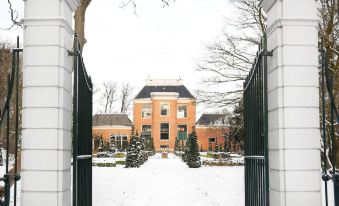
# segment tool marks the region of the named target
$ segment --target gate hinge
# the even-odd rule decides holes
[[[269,51],[265,51],[264,53],[264,56],[273,56],[273,50]]]
[[[79,52],[77,51],[71,50],[67,50],[68,54],[68,56],[78,56],[79,54]]]

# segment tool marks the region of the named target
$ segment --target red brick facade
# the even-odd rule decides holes
[[[196,100],[184,86],[180,80],[161,81],[157,80],[151,80],[139,93],[133,101],[133,123],[137,133],[145,136],[153,138],[154,144],[156,150],[166,149],[172,151],[174,150],[176,139],[187,139],[188,135],[192,132],[193,127],[195,127],[198,140],[199,148],[204,151],[208,151],[210,142],[214,151],[216,143],[220,146],[225,147],[225,134],[227,130],[224,123],[225,115],[221,114],[203,114],[196,124]],[[125,114],[102,114],[93,116],[93,137],[102,137],[105,142],[109,142],[115,139],[126,139],[129,143],[132,127],[132,123]],[[233,150],[238,150],[238,146],[231,143],[227,142],[228,149]]]
[[[208,151],[209,147],[209,143],[213,144],[212,145],[212,149],[214,150],[216,143],[224,148],[225,139],[224,136],[225,132],[227,132],[227,129],[222,127],[204,126],[196,126],[196,132],[198,139],[199,148],[203,151]]]
[[[135,128],[139,133],[143,131],[143,126],[148,124],[151,128],[151,136],[153,137],[154,145],[156,150],[160,150],[162,148],[166,148],[170,150],[174,150],[175,141],[178,134],[178,129],[186,127],[186,135],[192,132],[192,128],[195,124],[196,118],[196,108],[195,99],[182,99],[178,98],[176,94],[159,94],[161,93],[153,95],[151,99],[138,99],[134,101],[134,122]],[[161,128],[162,124],[168,124],[169,135],[168,139],[164,138],[161,138]],[[151,107],[151,115],[147,117],[142,117],[142,110],[145,105]],[[178,110],[179,106],[187,107],[186,108],[187,111],[185,117],[178,117]],[[168,115],[162,115],[161,113],[161,105],[168,105]]]

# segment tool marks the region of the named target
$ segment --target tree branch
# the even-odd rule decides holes
[[[7,2],[9,6],[10,20],[11,18],[12,25],[6,28],[2,28],[0,27],[1,30],[9,30],[13,28],[15,26],[23,28],[22,21],[18,21],[17,18],[18,20],[18,13],[14,8],[13,10],[12,4],[10,0],[7,0]]]

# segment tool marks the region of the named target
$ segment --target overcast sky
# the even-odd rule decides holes
[[[135,88],[135,92],[141,89],[147,77],[154,78],[182,78],[186,86],[193,92],[202,77],[200,73],[195,71],[196,67],[195,61],[201,58],[205,51],[205,46],[214,41],[225,27],[224,19],[230,15],[231,7],[228,0],[177,0],[165,8],[160,0],[137,0],[136,15],[132,6],[120,9],[121,0],[100,0],[91,2],[86,14],[86,24],[85,29],[88,42],[84,48],[84,58],[87,69],[95,84],[108,80],[130,82]],[[7,25],[9,17],[6,9],[7,1],[0,0],[0,25]],[[0,31],[0,38],[7,38],[14,39],[16,35],[23,33],[20,29],[9,31]],[[15,4],[22,17],[22,0]]]
[[[92,76],[95,83],[98,83],[104,80],[129,81],[134,86],[137,93],[144,84],[146,78],[182,78],[186,86],[193,92],[202,77],[200,73],[195,71],[196,67],[195,61],[199,59],[205,51],[205,46],[212,42],[221,33],[225,26],[225,17],[229,16],[230,6],[227,0],[178,0],[167,7],[162,8],[162,4],[160,0],[143,0],[137,1],[136,16],[132,7],[128,7],[124,9],[119,8],[120,2],[109,0],[101,0],[92,3],[89,8],[86,15],[86,37],[88,41],[84,49],[84,54],[87,68]]]

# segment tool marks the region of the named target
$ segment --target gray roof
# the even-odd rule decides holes
[[[197,122],[197,125],[202,125],[206,126],[215,125],[225,125],[226,121],[226,116],[225,114],[217,113],[203,113]]]
[[[166,86],[167,85],[163,86],[164,85],[158,86],[147,86],[147,85],[143,87],[143,88],[137,95],[135,98],[136,99],[150,98],[152,92],[174,92],[179,93],[179,98],[188,98],[195,99],[195,98],[184,85],[178,85],[172,86],[174,85]]]
[[[126,114],[95,114],[92,118],[92,125],[95,126],[132,126],[132,122],[128,117]]]

